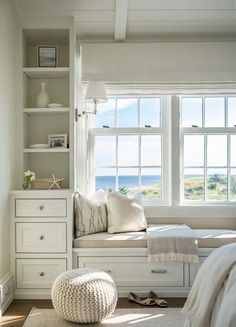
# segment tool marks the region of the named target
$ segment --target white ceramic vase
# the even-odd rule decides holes
[[[41,82],[40,85],[41,85],[41,89],[40,92],[37,97],[36,102],[38,108],[46,108],[48,106],[49,102],[49,97],[46,91],[46,82]]]

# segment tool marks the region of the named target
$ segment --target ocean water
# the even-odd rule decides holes
[[[115,176],[96,176],[96,189],[116,188],[115,187]],[[122,187],[131,188],[138,187],[139,181],[139,180],[138,176],[118,176],[118,180],[119,188],[124,188]],[[157,175],[155,176],[142,176],[141,181],[142,179],[142,185],[146,186],[160,183],[161,178],[162,177]]]

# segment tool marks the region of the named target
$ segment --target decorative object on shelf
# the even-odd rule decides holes
[[[95,81],[97,80],[88,82],[87,89],[86,88],[85,98],[86,102],[89,102],[94,104],[94,110],[92,111],[83,111],[82,114],[96,114],[97,112],[97,105],[98,103],[107,102],[107,96],[105,87],[103,82],[101,81]],[[77,116],[81,117],[81,113]]]
[[[49,135],[48,136],[48,141],[49,147],[54,148],[59,147],[63,148],[67,148],[67,134],[51,134]]]
[[[57,65],[57,47],[55,46],[38,46],[38,67],[56,67]]]
[[[58,103],[52,103],[48,104],[48,107],[51,108],[61,108],[62,106],[62,104]]]
[[[38,108],[46,108],[48,105],[49,101],[49,97],[46,91],[46,82],[41,82],[41,84],[40,82],[41,88],[40,92],[37,97],[36,102]]]
[[[31,147],[29,148],[36,149],[45,149],[49,148],[49,144],[33,144],[29,146]]]
[[[35,179],[35,173],[29,170],[28,169],[25,173],[24,171],[24,181],[23,186],[22,184],[24,190],[28,190],[32,189]]]
[[[54,174],[53,173],[51,178],[44,178],[36,179],[34,183],[34,188],[37,189],[61,189],[62,187],[62,183],[64,180],[64,178],[56,178]]]

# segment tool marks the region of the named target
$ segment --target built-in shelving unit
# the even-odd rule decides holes
[[[20,154],[19,171],[20,178],[18,187],[21,188],[23,177],[23,172],[29,169],[35,172],[37,178],[51,177],[53,172],[59,178],[64,177],[63,188],[73,188],[74,178],[74,116],[74,93],[73,89],[74,83],[74,45],[75,43],[73,25],[70,23],[62,23],[59,28],[50,23],[50,28],[41,27],[39,23],[35,24],[31,22],[29,26],[23,28],[22,33],[22,61],[20,66],[21,74],[19,74],[19,88],[20,92],[19,101],[19,109],[20,135],[21,145],[19,149]],[[38,46],[56,46],[57,50],[57,67],[38,67]],[[67,134],[67,142],[66,147],[44,148],[31,148],[31,145],[48,143],[48,136],[56,134]],[[41,82],[46,82],[46,91],[50,99],[49,103],[59,103],[61,107],[51,108],[52,107],[40,108],[37,107],[37,96],[40,92],[40,86]]]
[[[69,68],[67,67],[56,67],[54,68],[23,68],[23,71],[26,76],[31,79],[40,79],[59,78],[68,78],[69,74]]]
[[[41,115],[50,114],[60,114],[69,113],[69,108],[65,108],[59,107],[61,108],[25,108],[23,109],[24,113],[31,115],[36,115],[43,114]]]
[[[24,153],[66,153],[70,152],[70,149],[64,148],[54,148],[38,149],[26,149],[28,148],[24,149]]]

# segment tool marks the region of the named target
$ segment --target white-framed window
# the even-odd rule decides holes
[[[100,188],[112,189],[126,193],[138,191],[143,193],[146,206],[166,205],[170,206],[195,205],[236,205],[236,96],[230,95],[192,95],[184,96],[180,95],[170,96],[145,95],[139,94],[139,96],[110,96],[108,102],[98,105],[98,112],[95,118],[87,118],[90,122],[88,144],[88,192],[91,193]]]
[[[180,99],[181,108],[180,117],[180,149],[181,153],[180,176],[180,187],[181,203],[195,204],[199,203],[212,204],[235,204],[236,198],[236,101],[236,97],[232,96],[214,95],[208,96],[182,96]]]
[[[90,191],[102,188],[113,189],[124,193],[128,193],[138,191],[142,192],[146,205],[165,204],[169,204],[169,128],[169,97],[153,96],[140,96],[124,96],[110,97],[108,102],[98,105],[98,112],[93,126],[89,131],[89,147],[90,151],[89,170]]]

